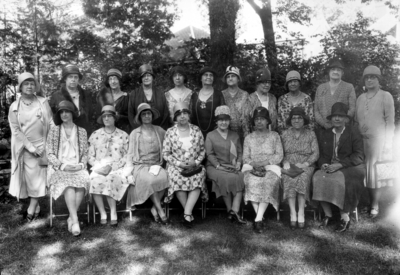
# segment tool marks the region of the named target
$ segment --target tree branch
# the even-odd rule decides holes
[[[261,8],[253,1],[255,0],[247,0],[247,1],[250,5],[255,11],[256,13],[260,15],[261,12]]]

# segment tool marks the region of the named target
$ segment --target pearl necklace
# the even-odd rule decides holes
[[[33,103],[34,99],[32,99],[29,103],[25,102],[23,98],[21,97],[22,102],[27,106],[29,106]]]

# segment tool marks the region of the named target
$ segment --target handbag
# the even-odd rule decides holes
[[[199,173],[202,171],[202,166],[197,166],[187,169],[183,169],[185,170],[181,171],[181,175],[184,177],[190,177]]]
[[[399,169],[400,167],[398,162],[391,160],[388,160],[384,161],[379,161],[375,162],[374,166],[375,172],[376,181],[382,180],[386,180],[395,179],[399,177]]]
[[[266,171],[265,167],[261,166],[262,167],[253,167],[253,170],[250,171],[251,174],[258,177],[265,177],[267,171]]]
[[[303,173],[304,171],[304,170],[300,168],[293,164],[290,164],[290,168],[287,170],[286,170],[282,168],[281,170],[282,174],[284,174],[293,178],[294,178]]]

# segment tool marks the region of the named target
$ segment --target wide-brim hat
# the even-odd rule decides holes
[[[263,117],[263,118],[267,119],[268,123],[269,124],[273,123],[272,122],[269,115],[269,111],[264,107],[262,107],[260,106],[255,109],[252,116],[252,125],[255,125],[255,119],[259,117]]]
[[[226,84],[226,78],[229,74],[233,74],[237,76],[240,82],[241,81],[242,81],[240,74],[240,72],[239,68],[232,66],[228,66],[225,73],[223,77],[223,80]]]
[[[226,105],[220,105],[222,106],[218,106],[215,110],[215,119],[216,121],[221,120],[229,120],[231,119],[230,112],[230,108]]]
[[[364,69],[362,77],[364,79],[368,75],[373,75],[377,77],[380,81],[382,76],[381,74],[381,70],[378,67],[373,65],[369,65]]]
[[[191,113],[188,104],[184,102],[178,102],[174,105],[173,110],[174,114],[174,118],[173,120],[175,121],[177,116],[183,112]]]
[[[25,72],[18,76],[18,79],[17,92],[21,92],[20,87],[24,81],[32,79],[35,83],[35,93],[36,93],[40,90],[40,86],[38,82],[34,76],[31,73]]]
[[[78,66],[71,64],[67,65],[62,69],[61,81],[62,83],[65,82],[65,78],[70,74],[78,74],[80,80],[82,80],[83,76],[78,67]]]
[[[293,116],[295,115],[299,115],[303,117],[304,122],[304,126],[309,124],[310,120],[308,116],[306,115],[305,110],[301,107],[295,107],[290,111],[288,119],[286,121],[286,125],[291,126],[292,126],[291,121]]]
[[[348,111],[349,109],[347,105],[341,102],[337,102],[332,106],[331,110],[331,114],[325,118],[329,119],[327,120],[331,120],[332,117],[336,115],[351,118],[348,114]]]
[[[109,82],[109,77],[114,76],[118,77],[120,84],[121,86],[122,72],[117,69],[114,68],[110,69],[107,73],[106,78],[104,82],[104,85],[109,88],[110,87]]]
[[[142,124],[140,120],[140,114],[144,111],[146,110],[150,110],[152,113],[152,121],[153,121],[159,117],[160,117],[160,114],[158,110],[154,108],[153,108],[147,103],[141,103],[138,107],[136,116],[135,116],[134,120],[135,124]]]
[[[268,68],[260,68],[256,73],[256,83],[268,81],[272,81],[271,77],[271,73]]]
[[[173,67],[170,71],[170,76],[169,76],[172,83],[174,83],[173,76],[177,73],[181,74],[184,78],[184,83],[187,83],[188,78],[186,72],[184,68],[180,66],[177,66]]]
[[[101,114],[97,119],[97,123],[103,125],[104,125],[103,120],[104,119],[102,119],[104,115],[109,114],[114,116],[115,122],[119,119],[119,116],[116,111],[114,106],[110,105],[106,105],[102,107]]]
[[[62,121],[60,117],[60,111],[65,110],[69,111],[72,113],[73,117],[73,119],[75,119],[79,116],[78,115],[75,105],[71,102],[66,100],[64,100],[60,102],[57,107],[57,111],[53,118],[55,125],[59,125],[63,122]]]

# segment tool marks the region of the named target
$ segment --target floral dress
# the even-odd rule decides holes
[[[165,96],[167,101],[169,113],[170,113],[171,121],[173,121],[174,115],[173,109],[176,103],[181,102],[188,103],[186,104],[190,105],[190,102],[193,91],[189,90],[187,91],[178,99],[173,96],[170,89],[170,91],[165,92]]]
[[[288,119],[290,111],[295,107],[302,107],[309,118],[311,122],[304,127],[311,130],[314,130],[315,121],[314,116],[313,104],[312,100],[308,95],[301,92],[303,96],[302,100],[298,103],[294,105],[291,104],[289,100],[289,93],[281,96],[278,101],[278,129],[280,133],[289,128],[286,124],[286,120]]]
[[[277,103],[276,97],[272,94],[268,92],[268,101],[265,101],[261,102],[257,92],[253,92],[249,97],[249,113],[252,118],[252,116],[254,111],[257,107],[261,107],[262,106],[268,109],[269,115],[272,123],[271,124],[271,130],[275,130],[277,125],[277,116],[278,116],[276,107]]]
[[[244,164],[249,164],[253,162],[260,162],[265,160],[269,160],[269,165],[277,165],[282,161],[283,155],[283,150],[279,135],[275,132],[269,130],[267,133],[260,135],[257,131],[250,134],[245,138],[244,145],[243,160]],[[279,202],[279,195],[280,177],[275,173],[267,169],[266,175],[263,177],[254,176],[250,171],[244,172],[245,192],[244,200],[246,204],[249,201],[267,203],[267,204],[271,203],[276,210],[278,210]]]
[[[305,195],[305,200],[310,201],[310,183],[315,169],[314,164],[319,159],[319,153],[318,142],[315,134],[313,131],[306,129],[303,130],[298,138],[295,136],[295,132],[291,129],[285,130],[282,135],[282,141],[285,155],[283,161],[286,161],[292,164],[308,162],[310,167],[303,168],[304,172],[296,177],[294,178],[284,174],[282,174],[282,179],[284,190],[284,199],[297,197],[297,193]]]
[[[180,173],[184,170],[178,166],[181,165],[179,164],[188,162],[193,159],[199,167],[205,156],[205,148],[203,136],[199,128],[195,125],[189,124],[190,128],[190,141],[193,145],[187,151],[183,149],[183,144],[180,140],[178,130],[176,125],[167,130],[163,145],[163,156],[167,163],[167,172],[169,179],[169,184],[170,184],[167,197],[165,198],[165,202],[168,203],[172,200],[175,191],[191,191],[197,188],[200,188],[202,192],[202,201],[208,201],[208,194],[205,182],[206,171],[204,167],[201,172],[190,177],[183,177]]]
[[[124,131],[117,128],[112,134],[107,134],[103,127],[92,134],[89,139],[90,146],[89,147],[89,157],[88,162],[92,167],[90,177],[91,186],[90,187],[90,194],[104,195],[112,198],[117,201],[121,200],[128,186],[127,180],[123,175],[123,170],[126,160],[125,156],[128,150],[128,134]],[[103,167],[109,164],[112,168],[111,172],[106,176],[101,175],[93,171]]]
[[[233,131],[238,133],[239,137],[243,145],[244,138],[249,134],[250,130],[250,113],[249,96],[247,92],[239,89],[237,93],[232,97],[227,89],[222,91],[225,101],[226,105],[229,107],[231,120],[230,122],[229,129]]]

